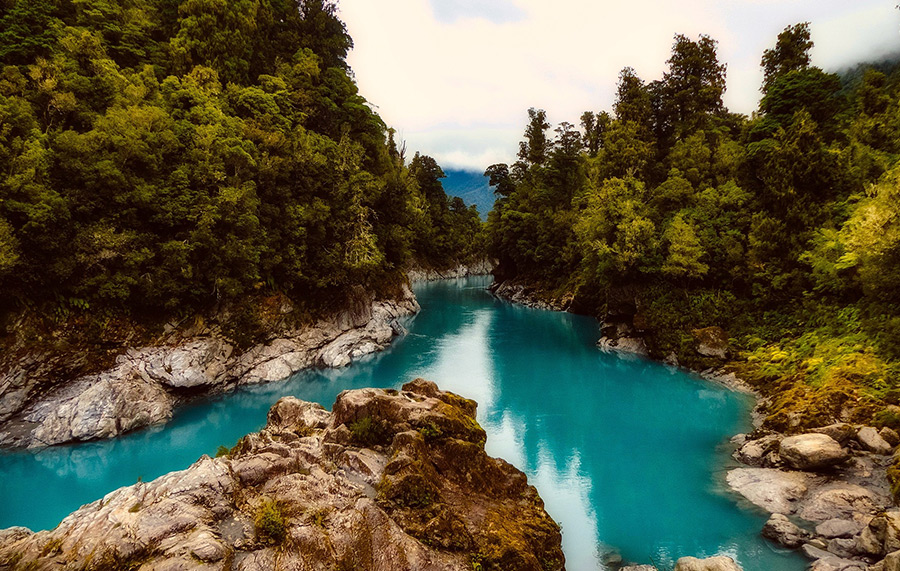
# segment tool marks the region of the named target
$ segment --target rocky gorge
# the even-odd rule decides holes
[[[217,329],[206,327],[175,329],[154,345],[126,349],[116,356],[114,366],[88,375],[61,378],[54,368],[54,360],[40,353],[27,353],[14,361],[0,374],[0,448],[37,448],[70,442],[112,437],[147,426],[167,422],[177,404],[196,397],[229,391],[240,386],[281,380],[302,369],[310,367],[343,367],[360,356],[384,349],[393,337],[404,332],[402,319],[419,311],[418,303],[407,285],[395,299],[376,300],[364,291],[356,292],[347,307],[313,323],[295,327],[273,327],[264,342],[243,349]],[[286,303],[279,311],[290,313],[294,309]]]

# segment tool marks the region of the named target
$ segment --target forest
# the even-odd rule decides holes
[[[429,156],[406,157],[406,150],[359,92],[345,58],[353,43],[330,0],[1,0],[0,7],[0,322],[27,313],[58,323],[80,319],[102,324],[121,318],[162,322],[242,301],[248,296],[277,292],[297,300],[316,299],[355,284],[379,292],[396,284],[410,265],[441,267],[478,255],[481,224],[476,211],[443,194],[441,168]]]
[[[498,278],[536,285],[550,297],[572,292],[580,310],[603,317],[617,311],[616,300],[633,300],[635,317],[651,334],[651,353],[700,369],[715,364],[696,354],[693,329],[717,325],[727,330],[739,373],[776,397],[767,422],[779,430],[803,428],[842,419],[871,420],[887,425],[900,426],[900,369],[900,73],[895,63],[861,65],[840,75],[826,72],[810,63],[810,25],[802,23],[785,28],[761,59],[764,78],[758,110],[749,117],[727,111],[722,99],[726,86],[726,66],[718,60],[716,40],[676,35],[663,78],[647,82],[628,67],[620,72],[612,112],[584,112],[579,126],[563,121],[551,133],[545,110],[531,109],[516,163],[492,165],[486,170],[498,199],[488,221],[488,249],[499,261]]]

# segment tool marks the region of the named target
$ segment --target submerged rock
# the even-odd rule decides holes
[[[849,453],[834,439],[826,434],[814,433],[808,433],[784,438],[781,442],[779,448],[779,454],[782,460],[790,467],[800,470],[818,470],[831,467],[842,463],[849,459]]]
[[[471,571],[474,562],[486,570],[558,571],[565,568],[559,528],[546,512],[537,493],[518,469],[484,453],[484,433],[475,420],[475,402],[440,390],[434,384],[419,379],[397,391],[367,389],[340,393],[331,414],[317,405],[286,397],[272,407],[264,430],[244,437],[227,457],[213,459],[205,456],[186,470],[117,490],[67,516],[56,529],[33,534],[19,527],[0,532],[0,566],[85,569],[139,568],[143,570],[200,569],[238,569],[245,571],[280,569],[452,570]]]

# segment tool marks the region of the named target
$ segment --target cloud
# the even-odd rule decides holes
[[[376,106],[386,122],[406,134],[411,149],[433,155],[442,164],[482,169],[500,156],[503,162],[513,161],[529,107],[546,108],[552,122],[567,121],[577,123],[582,111],[609,109],[613,102],[618,71],[631,65],[645,81],[661,78],[676,32],[695,38],[703,32],[719,41],[719,58],[728,64],[726,103],[732,110],[749,113],[757,106],[761,77],[759,62],[763,50],[774,45],[777,34],[788,24],[810,20],[816,44],[815,63],[840,59],[828,50],[853,58],[875,43],[898,40],[897,30],[888,30],[893,3],[882,0],[818,0],[791,0],[776,2],[765,0],[631,0],[627,3],[578,0],[399,0],[341,0],[341,14],[356,45],[349,59],[363,95]]]
[[[513,3],[507,0],[494,0],[488,3],[481,0],[429,0],[435,15],[440,22],[453,23],[459,20],[474,18],[482,18],[496,24],[500,24],[519,21],[524,17],[524,12]]]

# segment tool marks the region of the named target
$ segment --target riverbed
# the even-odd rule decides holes
[[[776,548],[758,535],[767,515],[742,502],[724,485],[724,472],[730,466],[728,436],[749,429],[751,399],[681,371],[652,362],[602,353],[594,345],[599,336],[598,323],[591,318],[514,306],[486,293],[487,277],[418,284],[415,289],[423,311],[407,323],[410,331],[385,351],[341,370],[300,372],[288,381],[244,389],[183,407],[169,424],[114,440],[0,455],[0,528],[19,524],[35,529],[51,528],[70,512],[120,486],[185,468],[203,454],[214,454],[219,446],[231,446],[243,435],[263,427],[269,406],[286,394],[330,406],[341,390],[371,386],[396,388],[415,377],[424,377],[479,403],[478,419],[488,433],[487,450],[525,471],[544,499],[549,513],[561,524],[568,569],[575,571],[602,569],[610,558],[669,567],[678,557],[728,554],[740,562],[746,571],[798,571],[806,567],[803,558]]]

